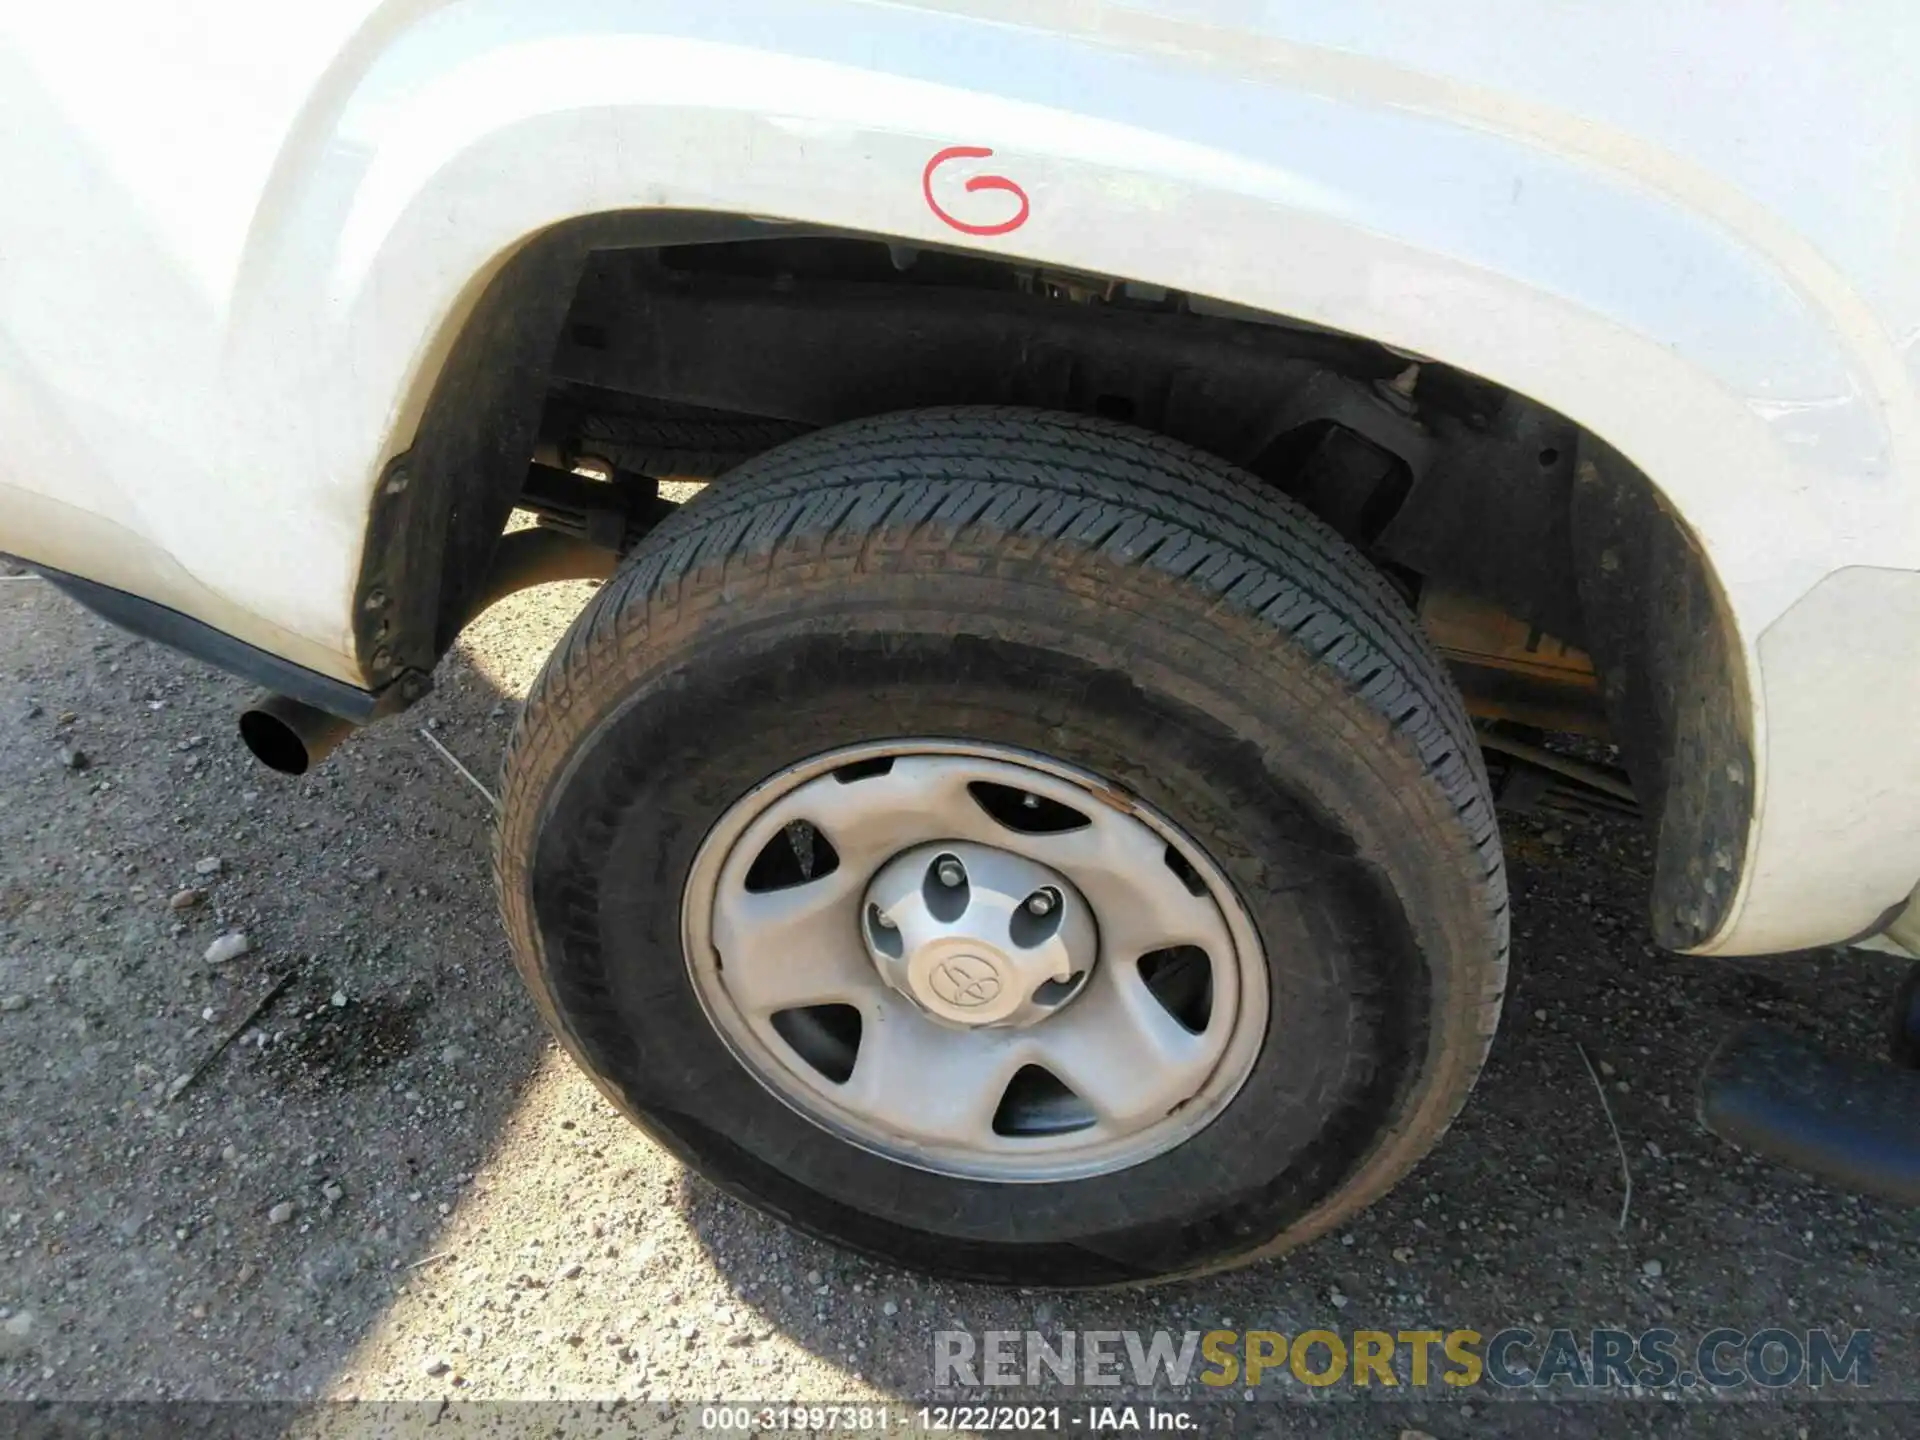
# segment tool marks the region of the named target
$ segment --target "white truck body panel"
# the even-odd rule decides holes
[[[1642,467],[1697,537],[1721,586],[1752,685],[1757,804],[1741,898],[1708,950],[1752,951],[1834,941],[1870,929],[1920,878],[1920,277],[1920,18],[1891,0],[1545,6],[1512,0],[1344,5],[974,0],[916,4],[310,0],[292,8],[197,0],[156,7],[90,0],[50,8],[13,0],[0,20],[0,548],[161,602],[311,669],[357,684],[349,615],[371,495],[384,461],[405,448],[452,335],[488,277],[532,233],[569,217],[645,207],[752,214],[953,245],[1153,283],[1356,333],[1505,383],[1586,425]],[[992,151],[939,166],[922,187],[929,159],[952,145]],[[965,191],[972,173],[1005,176],[1025,198],[1003,190]]]

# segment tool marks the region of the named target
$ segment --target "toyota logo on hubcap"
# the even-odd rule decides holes
[[[973,956],[957,956],[942,961],[932,969],[928,981],[931,988],[941,1001],[956,1008],[970,1009],[989,1004],[1001,994],[1002,982],[996,970],[990,963]]]

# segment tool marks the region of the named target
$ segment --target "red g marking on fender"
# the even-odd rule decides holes
[[[994,153],[991,149],[971,146],[953,146],[939,151],[928,162],[923,172],[923,193],[929,207],[943,222],[958,231],[975,236],[994,236],[1008,233],[1022,226],[1029,217],[1030,207],[1027,194],[1017,183],[1003,176],[993,174],[977,175],[967,179],[964,188],[970,193],[987,190],[1003,191],[1017,197],[1019,208],[1012,218],[993,224],[976,224],[961,220],[942,207],[933,195],[933,176],[936,169],[950,160],[966,158],[989,158]]]

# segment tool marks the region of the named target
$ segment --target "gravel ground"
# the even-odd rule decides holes
[[[1507,843],[1516,894],[1515,975],[1503,1032],[1476,1098],[1435,1157],[1349,1229],[1282,1263],[1165,1289],[1074,1296],[935,1285],[807,1241],[709,1191],[615,1114],[545,1037],[513,974],[494,912],[487,858],[489,803],[418,735],[423,725],[490,785],[520,695],[588,587],[556,586],[501,605],[466,635],[422,707],[353,740],[310,777],[293,782],[255,768],[232,736],[244,686],[98,622],[40,581],[0,573],[0,1399],[533,1398],[572,1401],[930,1398],[933,1330],[1573,1328],[1872,1327],[1882,1395],[1919,1396],[1920,1216],[1838,1193],[1728,1151],[1690,1119],[1692,1078],[1722,1033],[1757,1012],[1851,1049],[1872,1049],[1898,965],[1838,950],[1758,963],[1693,961],[1656,952],[1642,922],[1648,854],[1636,830],[1616,822],[1515,819]],[[1549,1428],[1564,1435],[1656,1432],[1699,1417],[1739,1435],[1912,1434],[1920,1413],[1901,1405],[1737,1406],[1672,1403],[1558,1405]],[[1290,1405],[1327,1433],[1373,1436],[1535,1433],[1549,1413],[1479,1391],[1411,1403]],[[1578,1044],[1601,1070],[1635,1177],[1631,1222],[1620,1234],[1621,1166]]]

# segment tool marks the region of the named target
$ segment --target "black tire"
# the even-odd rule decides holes
[[[510,745],[496,861],[513,952],[549,1024],[614,1103],[726,1192],[834,1243],[947,1276],[1026,1284],[1089,1285],[1154,1279],[1242,1263],[1320,1234],[1382,1193],[1437,1141],[1471,1090],[1497,1022],[1506,969],[1505,873],[1485,773],[1459,698],[1401,601],[1354,550],[1310,515],[1220,460],[1118,424],[1011,409],[903,413],[826,430],[751,461],[660,528],[580,616],[538,680]],[[802,1119],[740,1067],[701,1011],[680,945],[680,887],[714,819],[752,786],[800,759],[848,744],[928,733],[1040,750],[1134,791],[1206,848],[1245,900],[1268,956],[1272,1004],[1261,1058],[1223,1115],[1177,1149],[1097,1180],[1009,1185],[936,1176],[869,1153]]]

